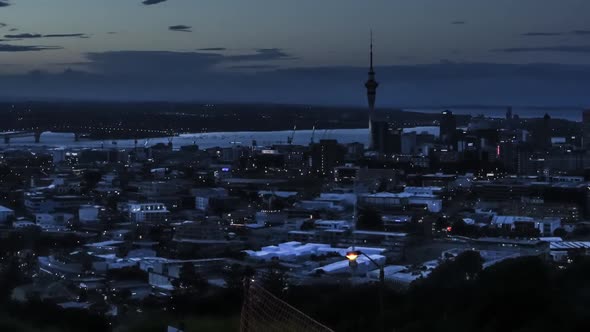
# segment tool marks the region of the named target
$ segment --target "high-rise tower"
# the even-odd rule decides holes
[[[375,79],[375,74],[373,66],[373,39],[372,32],[371,30],[370,43],[370,66],[368,74],[368,79],[365,84],[367,90],[367,94],[369,106],[369,150],[372,150],[374,147],[374,141],[372,131],[372,124],[375,108],[376,93],[379,83]]]
[[[452,146],[456,147],[456,128],[457,130],[456,118],[451,111],[447,110],[442,112],[440,122],[440,130],[439,137],[442,144],[448,147]]]
[[[590,109],[583,111],[583,130],[582,143],[582,147],[587,150],[590,150]]]

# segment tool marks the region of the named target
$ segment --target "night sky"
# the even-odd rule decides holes
[[[362,105],[365,101],[362,85],[366,75],[369,30],[374,30],[378,81],[382,82],[378,96],[378,105],[387,106],[454,104],[505,104],[549,106],[590,105],[590,20],[590,0],[443,0],[301,0],[297,1],[275,0],[0,0],[0,96],[22,98],[144,99],[248,101]]]

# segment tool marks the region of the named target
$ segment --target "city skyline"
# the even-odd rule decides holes
[[[587,291],[590,266],[590,33],[589,0],[368,0],[0,0],[0,297],[0,331],[174,332],[345,331],[583,331],[590,320]]]

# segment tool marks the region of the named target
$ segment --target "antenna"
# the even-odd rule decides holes
[[[373,69],[373,32],[371,28],[370,33],[370,70],[371,72],[375,71]]]

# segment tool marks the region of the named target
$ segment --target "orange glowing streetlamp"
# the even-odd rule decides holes
[[[358,251],[349,251],[351,252],[347,252],[345,257],[351,262],[356,261],[360,254]]]

